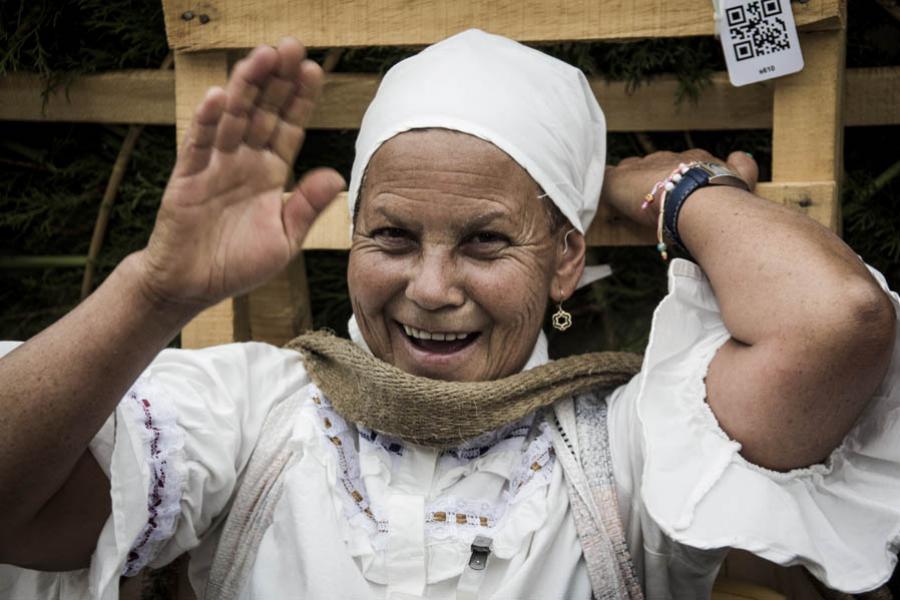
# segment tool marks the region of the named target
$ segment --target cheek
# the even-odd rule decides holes
[[[348,264],[348,287],[355,311],[362,310],[367,318],[373,318],[384,309],[385,305],[402,289],[402,280],[399,267],[376,252],[363,249],[351,251]]]
[[[470,277],[470,289],[476,302],[489,314],[500,330],[514,329],[518,332],[530,331],[539,327],[542,321],[549,291],[549,280],[546,267],[538,259],[516,260],[498,264],[493,268],[481,270]]]
[[[350,254],[347,273],[349,293],[354,314],[364,339],[375,356],[389,363],[393,363],[393,356],[390,333],[385,315],[385,308],[403,291],[403,280],[399,273],[398,266],[377,252],[354,248]]]

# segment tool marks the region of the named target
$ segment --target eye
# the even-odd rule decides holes
[[[404,229],[396,227],[384,227],[373,230],[370,234],[370,237],[387,250],[396,251],[401,251],[413,246],[415,242],[414,236],[408,231]]]
[[[507,236],[496,232],[488,231],[479,231],[466,238],[464,243],[466,247],[477,254],[485,255],[495,253],[509,246],[511,242]]]

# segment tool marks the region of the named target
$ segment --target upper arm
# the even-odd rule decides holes
[[[20,530],[3,535],[4,542],[0,548],[0,562],[42,571],[66,571],[88,567],[102,529],[110,513],[110,483],[90,451],[85,451],[64,484],[30,522]]]
[[[831,312],[820,314],[816,318],[749,346],[732,338],[720,348],[710,364],[706,380],[708,402],[723,430],[742,445],[742,455],[753,463],[776,470],[787,470],[820,462],[838,445],[854,423],[881,382],[889,366],[895,333],[895,313],[887,295],[873,282],[847,286]]]

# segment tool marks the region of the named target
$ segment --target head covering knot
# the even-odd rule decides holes
[[[404,131],[427,128],[445,128],[470,134],[490,142],[502,150],[527,171],[576,229],[584,234],[596,212],[603,180],[605,164],[605,118],[583,73],[573,66],[507,38],[471,29],[448,38],[399,63],[387,72],[363,119],[358,137],[348,196],[351,213],[354,208],[366,168],[373,154],[386,141]]]

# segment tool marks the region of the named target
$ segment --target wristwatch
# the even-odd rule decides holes
[[[680,211],[690,195],[698,189],[710,185],[721,185],[735,187],[749,191],[749,185],[736,172],[721,164],[697,161],[690,164],[688,170],[682,174],[680,179],[666,197],[663,214],[663,230],[666,236],[674,242],[676,248],[690,257],[690,253],[686,249],[678,233],[677,225]]]

